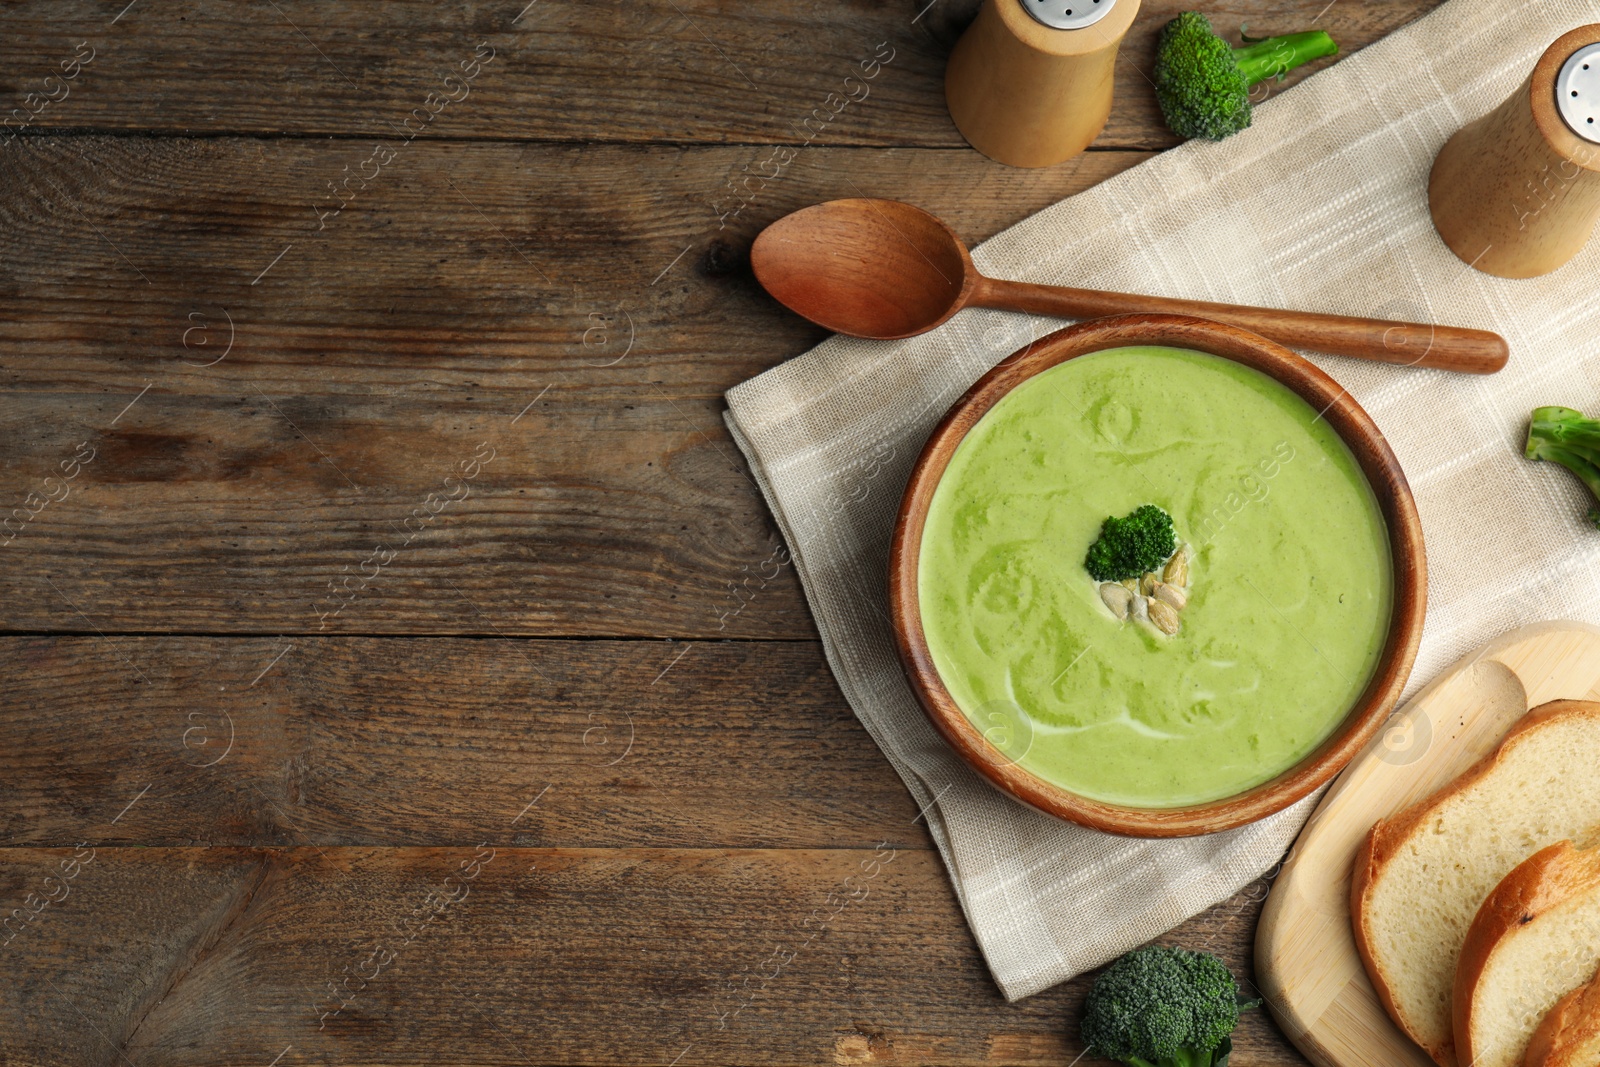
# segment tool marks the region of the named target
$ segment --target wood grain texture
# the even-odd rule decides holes
[[[1146,3],[1123,48],[1112,117],[1094,152],[1041,172],[1011,171],[966,149],[943,108],[944,60],[977,1],[578,4],[153,0],[62,0],[0,8],[0,113],[29,126],[0,147],[0,506],[34,513],[1,556],[0,655],[0,841],[0,1059],[9,1064],[528,1064],[1073,1063],[1084,977],[1013,1007],[1001,1003],[911,803],[828,680],[797,583],[718,415],[724,389],[815,344],[823,332],[779,311],[749,277],[745,250],[760,227],[798,206],[844,196],[894,196],[922,204],[974,242],[1135,163],[1169,143],[1144,76],[1157,28],[1187,2]],[[1411,20],[1437,0],[1333,5],[1236,0],[1209,12],[1224,33],[1300,31],[1317,12],[1348,53]],[[1219,952],[1245,978],[1264,879],[1164,939]],[[1303,1063],[1261,1012],[1237,1032],[1235,1067]],[[904,849],[809,942],[818,908],[831,916],[879,840]],[[425,513],[487,439],[497,450],[458,501]],[[497,851],[456,904],[437,895],[480,844]],[[375,950],[392,958],[335,1016],[329,987],[371,967]],[[62,99],[39,103],[81,41],[96,50]],[[325,629],[316,601],[379,570]],[[445,77],[484,53],[466,95],[440,106]],[[523,641],[507,635],[687,638],[692,641]],[[839,104],[873,58],[888,48],[865,98]],[[632,718],[635,747],[614,766],[595,765],[620,739]],[[231,716],[235,748],[209,762]],[[808,145],[779,168],[773,145]]]
[[[1431,168],[1428,189],[1430,211],[1439,235],[1459,258],[1484,273],[1511,278],[1532,278],[1556,270],[1582,251],[1600,218],[1600,146],[1579,137],[1566,125],[1556,106],[1558,71],[1577,50],[1600,40],[1600,23],[1573,29],[1553,42],[1536,62],[1528,78],[1496,108],[1457,131],[1440,149]]]
[[[987,280],[973,297],[971,304],[1080,319],[1129,314],[1189,315],[1243,328],[1284,346],[1352,358],[1420,368],[1438,368],[1460,373],[1493,374],[1504,368],[1510,355],[1507,340],[1494,332],[1464,327],[1328,314],[1300,308],[1284,309],[1028,284],[1007,280]]]
[[[755,277],[784,306],[825,327],[861,339],[900,339],[932,330],[968,306],[1079,320],[1124,315],[1184,315],[1237,326],[1283,346],[1361,359],[1469,373],[1495,373],[1505,366],[1510,351],[1504,338],[1490,331],[1327,314],[1313,311],[1230,304],[990,278],[980,273],[961,238],[937,217],[912,204],[893,199],[852,197],[816,204],[782,218],[762,231],[751,247],[750,260]],[[838,254],[841,244],[853,250],[849,257]]]
[[[1097,139],[1107,123],[1114,101],[1115,73],[1120,45],[1137,18],[1141,0],[1124,0],[1093,25],[1065,32],[1045,26],[1012,0],[988,0],[951,52],[945,75],[945,98],[952,121],[972,146],[993,159],[1018,167],[1049,167],[1077,155]]]
[[[748,270],[748,245],[767,223],[816,201],[854,195],[897,196],[933,210],[974,243],[1150,157],[1146,152],[1094,153],[1042,174],[1007,169],[968,150],[920,151],[811,148],[799,153],[777,179],[756,171],[769,153],[758,147],[711,148],[385,143],[398,156],[337,215],[325,182],[369,159],[374,146],[334,141],[73,136],[31,139],[0,159],[0,214],[10,254],[0,261],[0,297],[19,312],[0,323],[0,382],[12,391],[137,391],[154,378],[156,392],[436,395],[446,389],[521,395],[556,373],[616,400],[661,385],[676,395],[716,393],[819,342],[826,333],[785,312],[756,286]],[[729,175],[745,175],[740,200],[724,187]],[[229,336],[225,308],[235,325],[233,348],[219,361]],[[591,311],[608,320],[609,331],[595,331]]]
[[[97,51],[67,96],[33,116],[34,128],[107,128],[383,137],[434,91],[460,92],[442,83],[485,40],[498,52],[465,97],[427,124],[425,137],[514,140],[799,143],[956,147],[963,143],[946,113],[942,88],[946,54],[977,5],[969,0],[834,4],[795,0],[742,5],[700,0],[674,4],[597,4],[543,0],[526,12],[522,3],[349,0],[335,5],[298,0],[244,5],[188,0],[157,4],[142,0],[113,22],[123,5],[66,0],[49,6],[9,4],[0,17],[0,93],[16,107],[86,39]],[[1316,17],[1349,54],[1435,7],[1437,0],[1337,4],[1231,0],[1206,9],[1218,30],[1236,40],[1242,24],[1255,36],[1301,31]],[[1158,28],[1190,5],[1186,0],[1148,0],[1123,45],[1111,119],[1097,143],[1100,147],[1165,147],[1177,142],[1161,123],[1148,75]],[[894,52],[859,103],[837,104],[854,89],[843,81],[885,41]],[[1285,87],[1334,60],[1324,60],[1289,75]],[[1282,87],[1258,88],[1258,100]]]
[[[1433,1061],[1389,1020],[1364,969],[1350,924],[1350,883],[1357,852],[1374,823],[1434,794],[1496,748],[1507,731],[1533,707],[1552,700],[1600,698],[1600,628],[1574,623],[1540,623],[1509,632],[1442,673],[1406,705],[1328,791],[1297,842],[1264,910],[1256,950],[1257,974],[1274,1016],[1302,1051],[1319,1067],[1362,1067],[1374,1063],[1430,1067]]]
[[[107,845],[456,845],[716,847],[929,847],[916,805],[838,693],[817,644],[809,642],[526,641],[462,639],[89,637],[0,639],[0,752],[6,752],[5,788],[0,790],[0,841],[8,845],[69,845],[90,838]]]
[[[10,629],[83,631],[428,632],[808,638],[814,633],[770,518],[720,419],[722,391],[820,341],[823,332],[778,308],[750,278],[744,250],[762,224],[804,204],[860,189],[920,199],[976,240],[1146,157],[1108,152],[1030,179],[970,152],[808,151],[722,228],[707,202],[727,171],[759,157],[753,149],[413,144],[369,191],[321,228],[310,205],[320,177],[364,156],[344,142],[74,138],[43,140],[0,164],[0,204],[13,254],[0,263],[0,299],[23,312],[0,323],[0,470],[7,509],[26,503],[84,441],[96,452],[63,500],[45,505],[4,551],[18,562],[0,569],[3,624]],[[443,483],[486,442],[498,458],[400,554],[356,604],[328,621],[328,583],[359,582],[363,563],[380,543],[395,550],[430,493],[461,494]]]
[[[448,848],[100,848],[0,953],[9,979],[0,986],[8,1063],[176,1065],[350,1063],[567,1064],[1066,1064],[1078,1057],[1076,1014],[1088,977],[1006,1006],[982,966],[935,853],[912,850],[801,850],[535,849],[463,846]],[[1209,946],[1248,976],[1248,927],[1265,888],[1259,884],[1173,932],[1170,941]],[[0,900],[18,899],[56,872],[74,850],[0,849]],[[1290,1064],[1295,1058],[1258,1012],[1247,1014],[1235,1040],[1238,1065]]]

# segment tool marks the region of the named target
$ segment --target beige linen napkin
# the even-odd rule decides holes
[[[1457,0],[1258,107],[1253,128],[1220,144],[1192,142],[1041,212],[984,243],[973,256],[984,271],[997,277],[1490,328],[1508,337],[1513,361],[1501,374],[1483,378],[1320,357],[1316,360],[1366,407],[1404,464],[1421,513],[1431,565],[1428,620],[1412,687],[1502,629],[1539,618],[1566,617],[1600,623],[1600,534],[1585,524],[1582,488],[1566,471],[1519,457],[1528,412],[1541,403],[1600,410],[1600,241],[1552,276],[1524,281],[1499,280],[1469,269],[1436,237],[1426,206],[1426,180],[1434,153],[1456,128],[1494,107],[1525,78],[1538,54],[1566,29],[1600,20],[1600,0],[1552,0],[1508,6]],[[901,343],[834,339],[728,392],[727,420],[784,532],[840,688],[923,809],[991,974],[1009,1000],[1024,997],[1118,956],[1238,890],[1281,857],[1309,813],[1312,801],[1237,832],[1156,843],[1108,836],[1059,822],[1008,800],[966,768],[929,726],[901,674],[887,621],[886,564],[891,525],[911,464],[940,415],[977,377],[1009,353],[1063,323],[995,312],[967,311],[933,333]]]

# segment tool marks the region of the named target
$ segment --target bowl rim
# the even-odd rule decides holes
[[[1126,315],[1087,321],[1053,332],[1013,353],[977,380],[936,425],[915,463],[897,514],[890,550],[889,593],[892,627],[902,667],[921,707],[942,736],[966,762],[1002,792],[1038,810],[1093,829],[1132,837],[1183,837],[1234,829],[1281,811],[1314,792],[1347,765],[1377,734],[1401,695],[1416,656],[1425,616],[1426,562],[1420,519],[1404,473],[1383,435],[1360,405],[1327,374],[1289,349],[1238,327],[1193,317],[1169,315]],[[1339,727],[1311,752],[1276,777],[1228,798],[1171,808],[1142,808],[1112,804],[1078,795],[1024,771],[983,736],[959,708],[936,671],[922,626],[917,575],[923,529],[933,494],[957,447],[982,416],[1018,385],[1045,370],[1084,354],[1133,345],[1159,345],[1203,351],[1261,371],[1292,390],[1321,412],[1356,458],[1379,504],[1388,531],[1394,592],[1389,632],[1377,668]]]

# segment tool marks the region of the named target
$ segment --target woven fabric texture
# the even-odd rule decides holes
[[[1426,205],[1426,180],[1435,152],[1454,130],[1496,106],[1527,76],[1536,58],[1561,32],[1600,20],[1600,0],[1494,6],[1456,0],[1258,107],[1253,128],[1218,144],[1191,142],[1022,221],[974,250],[983,272],[1012,279],[1492,328],[1511,342],[1512,363],[1496,376],[1482,377],[1315,357],[1373,416],[1405,468],[1420,510],[1429,556],[1429,616],[1411,687],[1510,626],[1551,617],[1600,623],[1600,536],[1584,522],[1585,492],[1566,472],[1519,455],[1528,412],[1541,403],[1600,408],[1600,241],[1556,273],[1535,280],[1505,281],[1469,269],[1437,238]],[[726,419],[782,529],[841,690],[923,809],[982,953],[1006,998],[1022,998],[1110,960],[1239,890],[1282,857],[1316,800],[1230,833],[1176,841],[1132,841],[1065,824],[1016,804],[987,785],[944,745],[920,710],[896,659],[886,606],[886,567],[892,523],[912,463],[942,413],[991,365],[1062,322],[997,312],[967,311],[932,333],[900,343],[836,338],[729,391]],[[1484,204],[1482,210],[1526,210],[1527,205]]]

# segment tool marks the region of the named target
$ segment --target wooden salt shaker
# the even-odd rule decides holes
[[[1583,248],[1600,216],[1600,23],[1566,32],[1546,50],[1523,85],[1495,110],[1459,130],[1438,152],[1429,178],[1429,205],[1438,233],[1457,256],[1480,271],[1506,278],[1527,278],[1546,274],[1565,264]]]
[[[1059,163],[1083,151],[1103,129],[1110,112],[1116,51],[1139,10],[1140,0],[985,0],[976,19],[957,44],[947,66],[945,85],[948,108],[957,128],[975,149],[1003,164],[1020,167],[1040,167]]]

